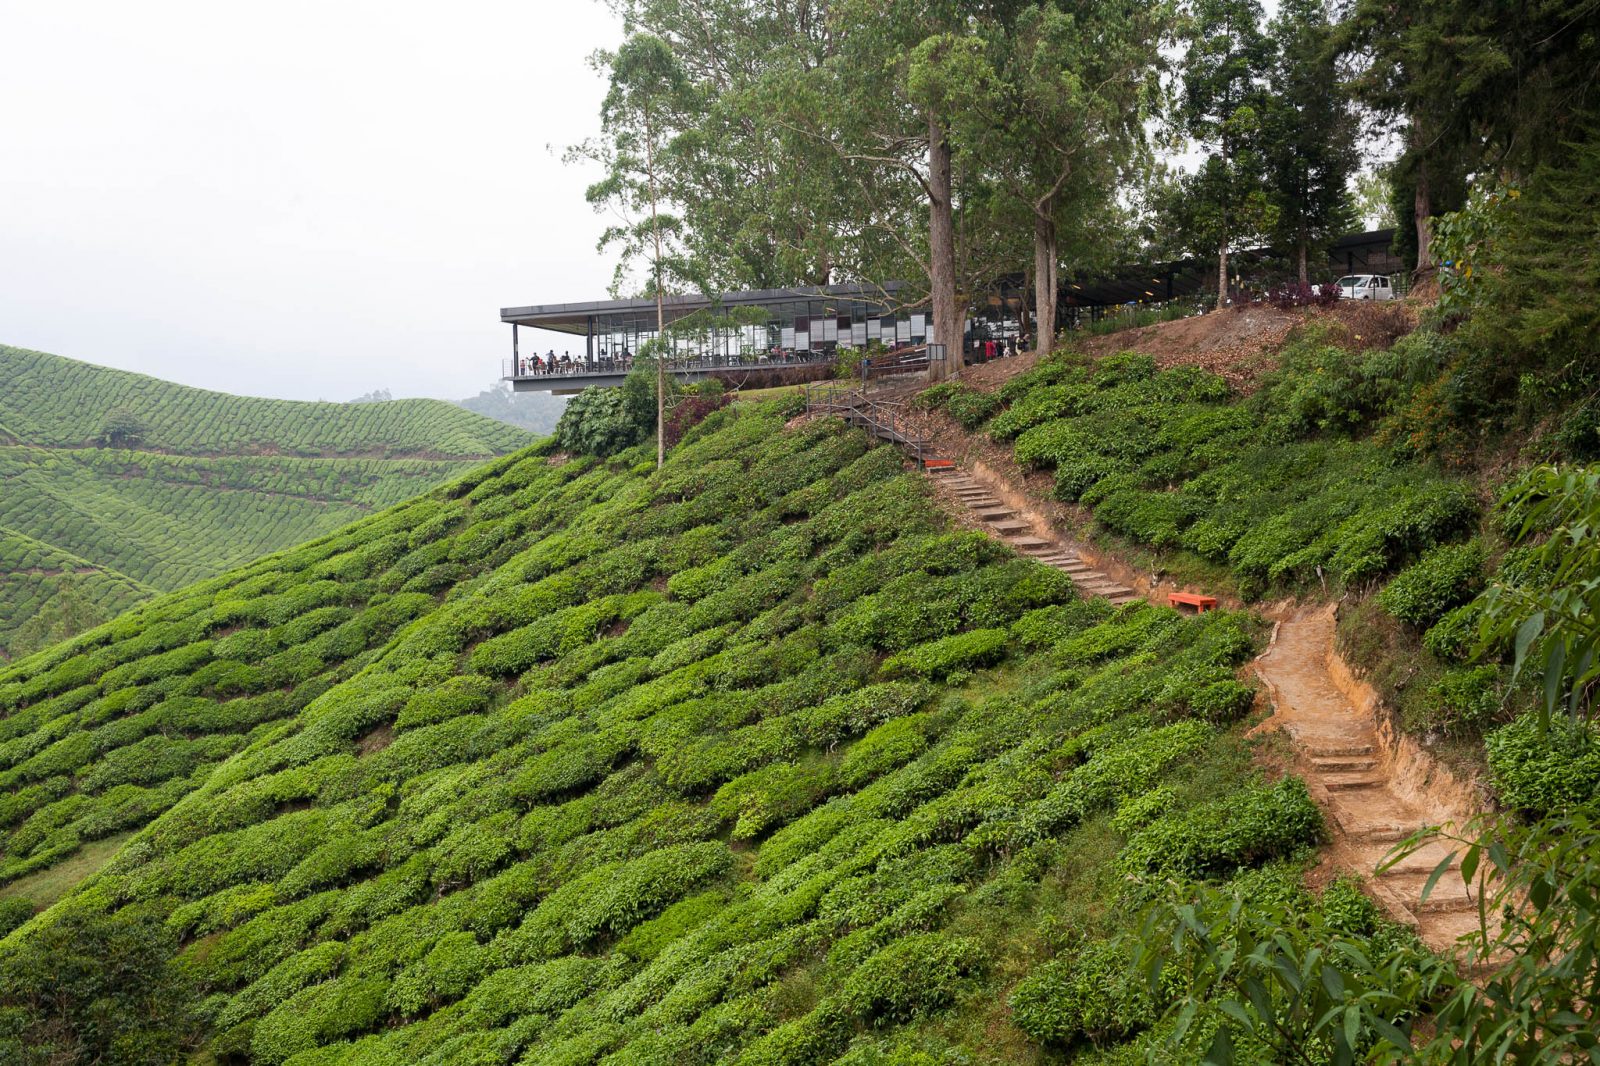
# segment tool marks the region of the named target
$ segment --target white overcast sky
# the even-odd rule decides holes
[[[592,49],[616,44],[621,27],[598,0],[457,0],[451,4],[286,0],[254,5],[166,0],[0,0],[0,342],[236,393],[294,398],[348,399],[378,387],[402,396],[467,397],[494,381],[511,344],[499,307],[602,297],[612,272],[594,246],[604,223],[582,199],[593,172],[561,164],[560,149],[595,132],[603,82],[584,62]]]

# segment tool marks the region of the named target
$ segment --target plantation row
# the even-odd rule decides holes
[[[302,497],[379,508],[403,502],[475,465],[461,460],[399,459],[335,459],[276,456],[195,457],[116,449],[44,449],[28,447],[0,447],[0,479],[36,470],[57,481],[86,477],[153,480],[158,482]]]
[[[113,921],[182,963],[147,966],[144,998],[127,1023],[157,1059],[190,1038],[257,1064],[715,1062],[1024,1061],[1051,1049],[1108,1047],[1100,1061],[1133,1061],[1171,1029],[1121,966],[1139,908],[1173,880],[1237,878],[1246,892],[1299,898],[1293,857],[1322,834],[1319,816],[1298,781],[1258,779],[1239,726],[1255,695],[1236,675],[1260,637],[1247,617],[1078,602],[1065,576],[948,525],[897,455],[830,421],[788,432],[771,406],[712,414],[657,473],[640,448],[607,463],[524,454],[316,542],[176,593],[0,674],[3,873],[14,896],[88,840],[138,831],[94,881],[6,941],[17,972],[47,963],[53,928],[79,941]],[[1357,894],[1341,920],[1377,929]],[[1193,1039],[1233,1024],[1208,1007]]]
[[[67,552],[117,570],[155,588],[175,588],[281,547],[328,532],[362,516],[366,509],[352,504],[231,490],[117,474],[68,463],[56,463],[48,467],[27,468],[5,480],[6,491],[0,497],[0,522]]]
[[[1470,603],[1493,574],[1514,579],[1529,565],[1522,549],[1506,552],[1471,486],[1416,458],[1400,434],[1350,435],[1381,412],[1390,384],[1427,376],[1416,370],[1437,358],[1438,337],[1425,331],[1409,334],[1388,351],[1351,352],[1313,329],[1294,339],[1280,353],[1281,367],[1254,396],[1240,400],[1217,376],[1190,367],[1158,372],[1151,358],[1129,352],[1092,362],[1069,354],[1042,364],[989,394],[953,382],[926,391],[918,401],[1012,446],[1020,464],[1053,471],[1057,497],[1086,506],[1104,532],[1159,552],[1162,564],[1216,586],[1233,585],[1242,597],[1383,589],[1347,612],[1346,632],[1358,660],[1402,674],[1388,690],[1410,729],[1477,736],[1507,723],[1529,702],[1528,685],[1508,694],[1508,670],[1493,663],[1467,664],[1478,626],[1478,609]],[[1565,760],[1519,769],[1502,760],[1495,773],[1504,799],[1546,792],[1573,769]],[[1402,651],[1374,647],[1386,639],[1396,641]]]
[[[7,384],[0,396],[0,424],[16,442],[71,448],[96,442],[107,429],[110,412],[126,412],[137,426],[137,445],[147,449],[193,454],[284,454],[302,456],[435,456],[444,458],[481,459],[508,452],[529,440],[525,432],[442,401],[417,399],[367,404],[315,403],[240,397],[182,386],[141,375],[81,363],[56,356],[0,345],[0,376]]]
[[[21,626],[47,609],[66,583],[71,582],[95,611],[104,617],[114,615],[155,594],[154,590],[118,572],[96,567],[84,560],[10,529],[0,528],[0,654],[10,653],[9,638]]]

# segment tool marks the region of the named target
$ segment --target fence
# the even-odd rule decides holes
[[[835,381],[807,384],[804,389],[807,412],[833,414],[881,439],[901,446],[921,464],[933,455],[930,442],[918,435],[917,427],[910,421],[906,403],[873,399],[866,393],[864,384]]]

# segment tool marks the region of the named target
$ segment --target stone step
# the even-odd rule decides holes
[[[979,517],[985,519],[998,519],[1016,516],[1016,511],[1003,505],[987,507],[976,507],[972,508]]]
[[[1005,519],[1001,520],[985,520],[989,527],[1002,535],[1023,533],[1031,528],[1030,523],[1019,519]]]
[[[1348,757],[1372,755],[1376,749],[1374,744],[1364,744],[1334,745],[1319,745],[1307,747],[1308,753],[1312,758],[1329,757]]]
[[[1050,542],[1035,536],[1019,536],[1006,538],[1006,542],[1018,551],[1031,555],[1040,554],[1042,550],[1054,547]]]
[[[960,501],[973,510],[985,510],[1001,508],[1005,506],[1002,501],[989,497],[983,497]]]
[[[1410,838],[1420,827],[1395,824],[1378,824],[1354,822],[1341,818],[1336,815],[1336,819],[1347,834],[1358,843],[1388,844],[1397,842]]]
[[[1375,757],[1369,756],[1311,756],[1312,767],[1320,771],[1334,773],[1367,771],[1376,767],[1377,761]]]
[[[1349,791],[1374,788],[1381,788],[1385,782],[1381,777],[1374,777],[1363,775],[1354,775],[1350,776],[1331,776],[1323,778],[1321,784],[1331,792]]]
[[[1114,595],[1105,597],[1113,606],[1120,606],[1129,603],[1142,601],[1142,597],[1137,593],[1130,590],[1123,594]]]
[[[1421,897],[1429,875],[1409,872],[1397,874],[1387,873],[1380,875],[1381,883],[1407,901],[1408,906],[1417,914],[1443,914],[1476,911],[1478,904],[1476,896],[1468,893],[1468,887],[1462,882],[1458,873],[1451,871],[1441,876],[1426,900]]]

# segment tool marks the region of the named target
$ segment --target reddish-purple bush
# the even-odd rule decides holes
[[[727,405],[731,400],[727,394],[718,392],[697,394],[685,397],[666,414],[664,430],[667,447],[675,446],[690,429],[715,411]]]

